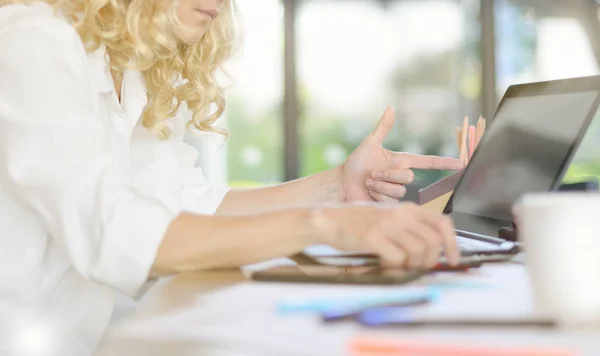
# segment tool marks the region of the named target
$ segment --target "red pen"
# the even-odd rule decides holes
[[[470,262],[466,263],[461,263],[455,266],[452,266],[446,263],[439,263],[430,270],[434,272],[453,271],[459,272],[463,271],[467,271],[472,268],[477,268],[481,267],[481,263],[477,262]]]
[[[351,341],[349,347],[350,355],[357,356],[575,356],[575,353],[565,350],[546,349],[534,348],[498,348],[454,345],[448,344],[409,341],[391,340],[358,337]]]

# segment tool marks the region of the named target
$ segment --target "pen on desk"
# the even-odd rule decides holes
[[[396,326],[403,327],[472,327],[476,328],[485,327],[555,327],[557,323],[550,321],[518,320],[507,321],[509,320],[462,320],[458,319],[448,320],[409,320],[396,321],[386,325],[391,325]],[[365,315],[372,310],[369,310],[362,314],[360,320],[362,324],[374,326],[385,325],[384,323],[372,323]]]
[[[428,293],[430,294],[415,295],[412,297],[408,297],[401,300],[396,300],[389,303],[381,303],[376,305],[362,306],[358,308],[334,307],[321,313],[322,320],[329,323],[351,319],[363,312],[372,308],[379,308],[388,306],[396,308],[405,307],[411,307],[428,304],[434,301],[439,297],[440,293]]]
[[[400,355],[423,356],[498,356],[574,356],[575,354],[566,350],[545,349],[537,348],[494,348],[490,347],[466,346],[428,342],[423,342],[378,339],[361,337],[357,337],[351,341],[349,347],[351,355],[368,355],[372,356],[381,355]]]
[[[447,281],[439,280],[441,281],[433,281],[417,282],[417,284],[422,283],[429,286],[433,286],[437,288],[446,290],[453,289],[490,289],[494,288],[494,284],[482,282],[472,281],[455,281],[451,280]]]
[[[286,314],[290,313],[311,312],[324,312],[335,309],[358,309],[396,303],[406,303],[416,299],[427,297],[432,299],[436,298],[441,292],[436,288],[429,287],[424,289],[404,291],[397,291],[390,293],[384,293],[375,295],[328,299],[312,299],[301,301],[286,301],[278,305],[278,311]]]
[[[420,327],[473,327],[477,328],[484,327],[556,327],[556,322],[549,319],[508,317],[479,317],[475,318],[471,317],[439,318],[415,316],[408,310],[404,308],[384,307],[364,311],[357,316],[357,321],[363,325],[372,327],[387,326],[411,328]]]

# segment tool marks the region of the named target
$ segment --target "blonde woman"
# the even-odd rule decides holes
[[[380,144],[394,122],[394,112],[388,109],[375,130],[340,167],[314,176],[265,189],[237,190],[207,186],[200,170],[194,169],[195,151],[181,142],[186,125],[179,112],[183,102],[194,116],[187,129],[220,133],[213,124],[225,108],[224,94],[215,77],[233,49],[234,4],[229,0],[1,0],[0,15],[0,238],[0,348],[3,354],[91,355],[113,315],[117,295],[139,296],[149,278],[191,270],[232,267],[293,254],[312,244],[328,244],[341,249],[374,251],[391,265],[431,266],[443,247],[453,262],[458,258],[451,221],[428,213],[411,204],[347,205],[335,203],[366,201],[397,201],[405,192],[404,185],[412,180],[411,168],[458,169],[462,165],[457,160],[435,157],[422,157],[385,151]]]

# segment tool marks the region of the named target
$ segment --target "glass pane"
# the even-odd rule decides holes
[[[599,7],[596,2],[585,0],[553,1],[541,0],[496,0],[496,30],[497,92],[499,99],[508,86],[513,83],[550,80],[599,74],[600,32],[599,19]],[[597,113],[592,125],[575,157],[565,181],[579,181],[590,176],[600,178],[600,119]]]
[[[228,180],[233,187],[260,185],[279,182],[283,179],[283,153],[282,114],[281,109],[283,86],[283,5],[277,0],[254,0],[250,1],[238,1],[242,18],[244,47],[240,57],[233,60],[231,64],[231,75],[234,82],[228,94],[227,125],[230,131],[230,138],[227,145],[228,155]]]
[[[301,173],[307,175],[336,166],[342,162],[374,127],[387,104],[395,105],[397,115],[396,125],[384,144],[386,148],[414,153],[457,156],[456,126],[468,114],[474,123],[480,112],[480,73],[479,2],[475,0],[446,0],[432,1],[416,0],[378,1],[374,0],[336,1],[303,0],[299,2],[297,29],[298,35],[298,72],[301,97]],[[446,172],[416,172],[418,185],[424,185],[442,177]]]

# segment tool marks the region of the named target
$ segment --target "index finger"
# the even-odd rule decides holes
[[[407,166],[402,168],[411,168],[429,170],[460,170],[464,168],[464,164],[460,159],[448,157],[443,157],[427,155],[402,154],[399,158],[404,166]]]

